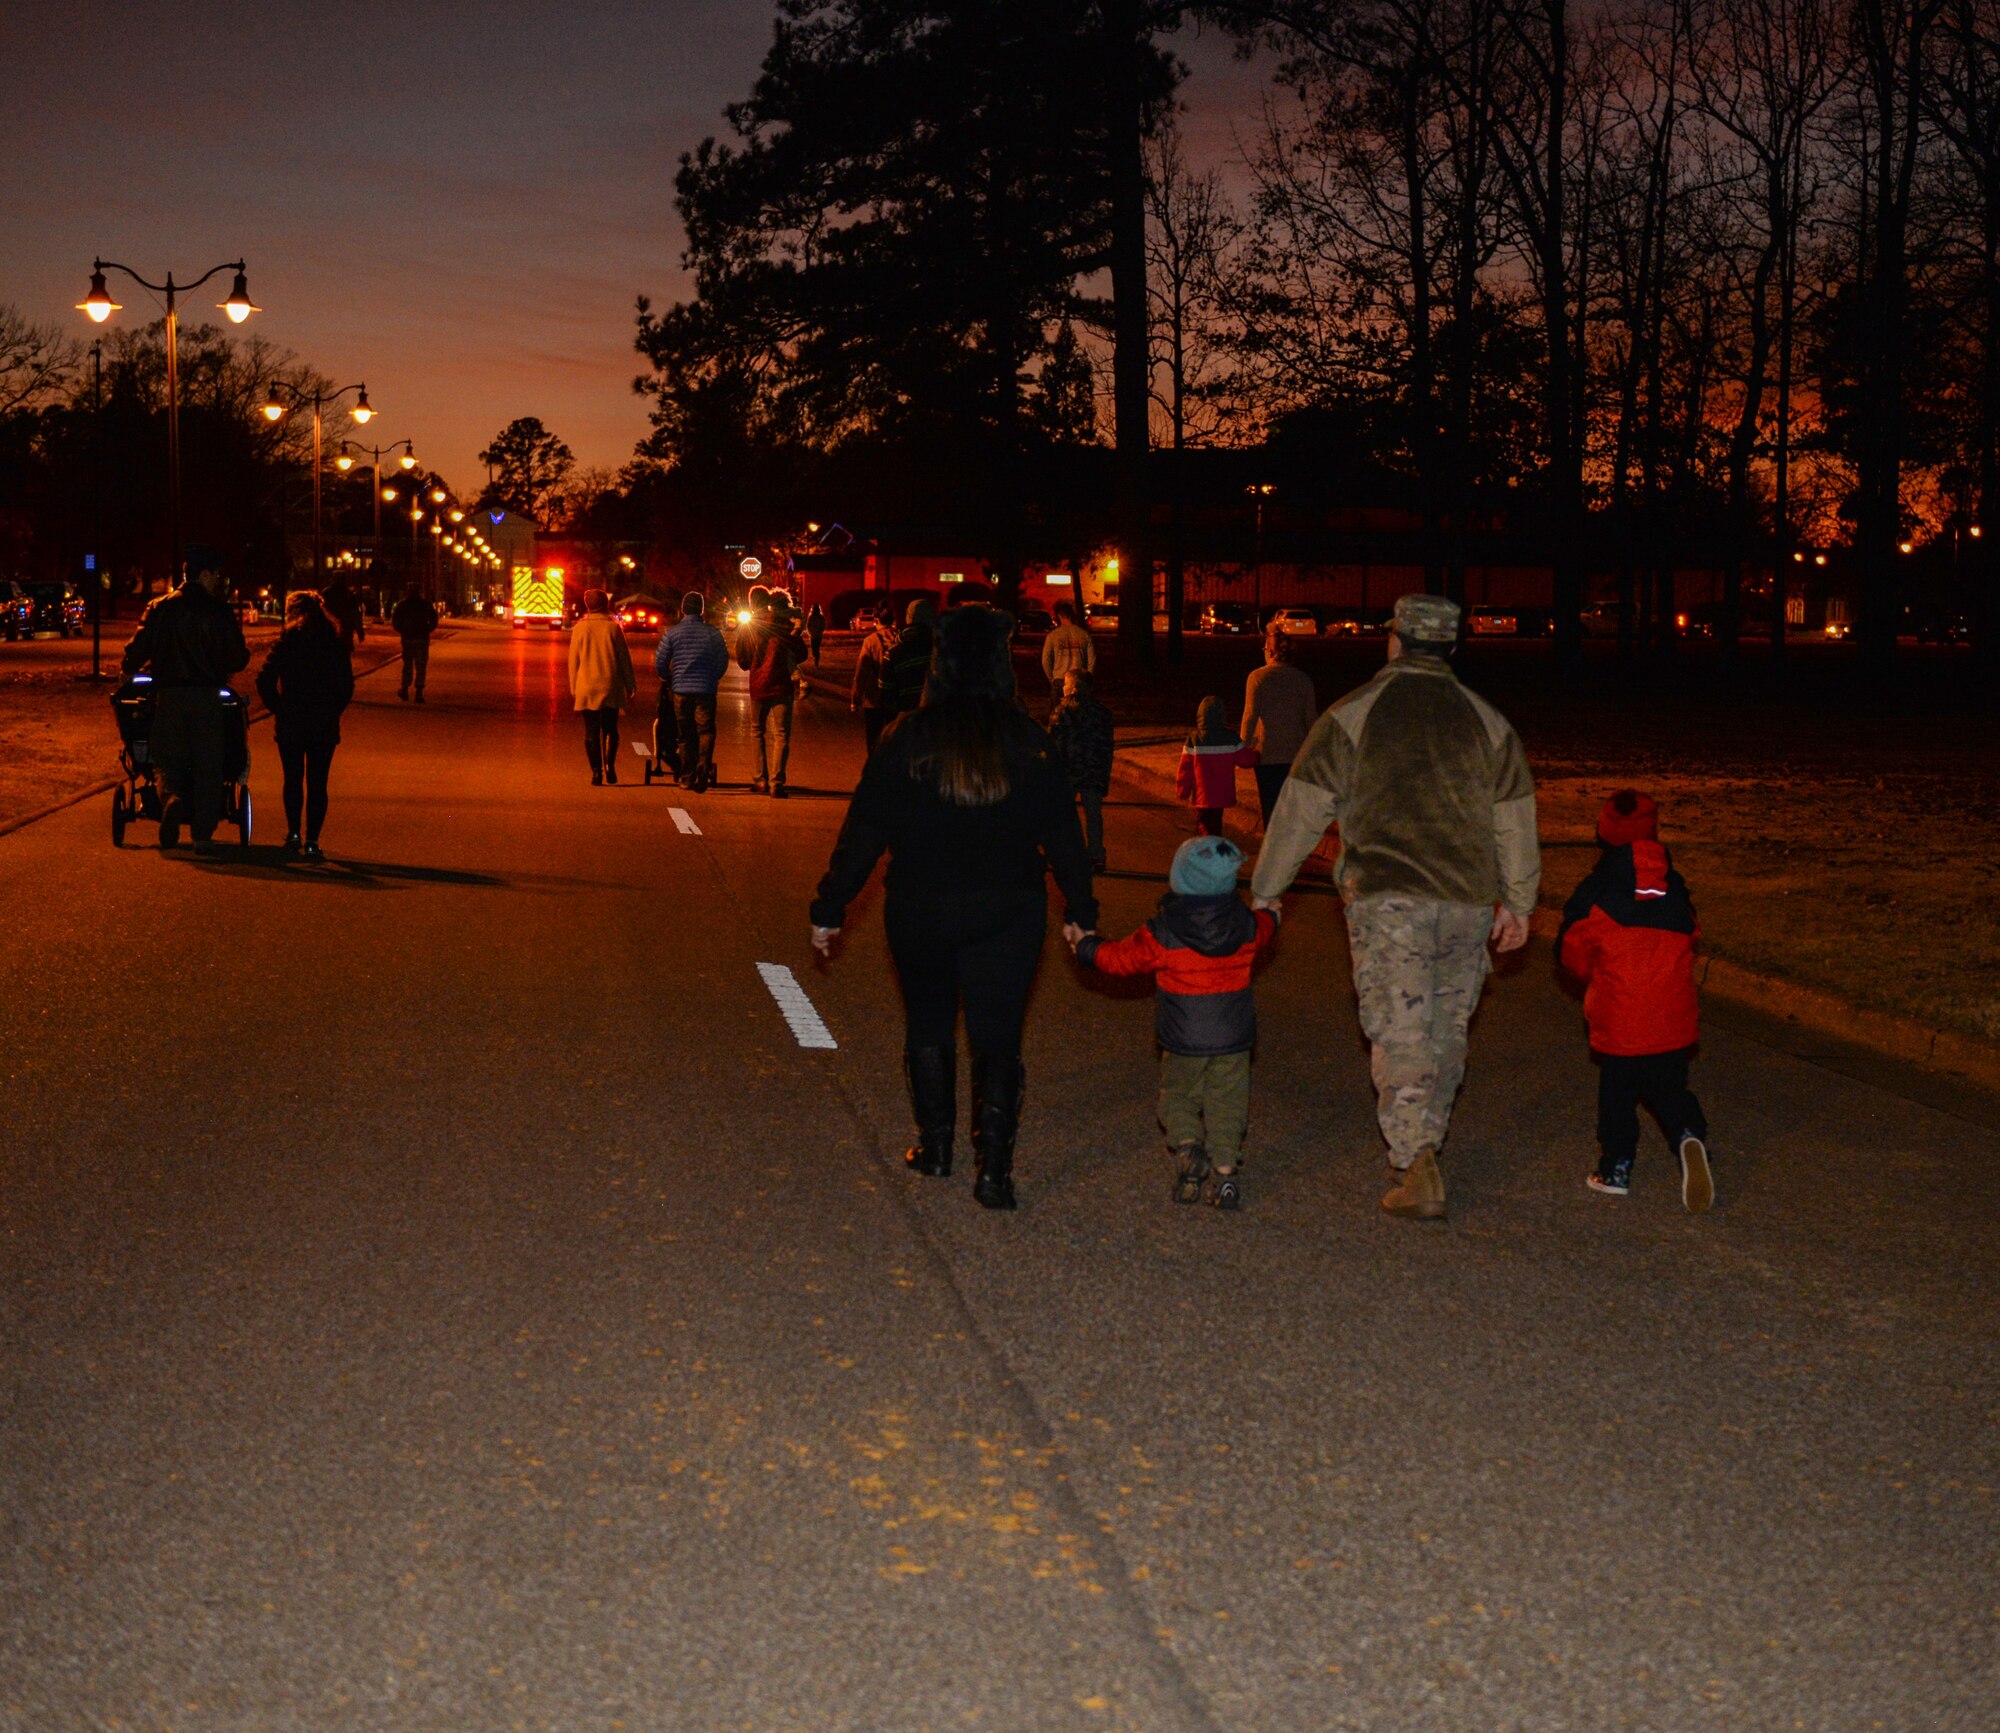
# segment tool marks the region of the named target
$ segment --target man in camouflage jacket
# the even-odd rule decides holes
[[[1458,640],[1460,608],[1447,598],[1411,594],[1397,602],[1387,665],[1372,681],[1333,705],[1311,729],[1277,803],[1253,876],[1253,907],[1274,907],[1330,826],[1339,825],[1342,849],[1335,875],[1345,901],[1361,1024],[1371,1044],[1379,1123],[1389,1148],[1393,1183],[1382,1207],[1399,1216],[1436,1220],[1444,1215],[1445,1193],[1437,1162],[1465,1065],[1467,1027],[1489,971],[1488,944],[1502,953],[1525,945],[1539,887],[1540,865],[1533,782],[1520,741],[1503,716],[1457,681],[1448,659]]]

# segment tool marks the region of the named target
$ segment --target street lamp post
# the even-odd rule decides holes
[[[281,381],[275,381],[262,411],[272,423],[280,422],[291,409],[310,403],[312,411],[313,441],[312,477],[314,588],[324,590],[324,561],[322,528],[323,410],[351,390],[358,394],[352,414],[357,423],[365,424],[375,414],[369,403],[365,384],[347,385],[328,392],[317,389],[307,392]],[[287,406],[280,393],[289,394],[291,401]],[[283,598],[281,585],[280,607],[282,612]]]
[[[1274,485],[1269,483],[1251,483],[1244,490],[1253,499],[1255,518],[1253,557],[1253,612],[1259,632],[1263,630],[1261,606],[1261,587],[1263,556],[1262,526],[1265,503],[1275,491]]]
[[[86,298],[76,305],[95,323],[102,324],[122,305],[111,299],[106,282],[106,271],[118,270],[152,294],[164,296],[170,543],[170,585],[180,578],[183,553],[178,422],[178,306],[180,295],[200,287],[225,269],[235,273],[229,297],[217,306],[237,325],[259,310],[249,299],[244,260],[217,265],[189,283],[178,284],[170,272],[163,283],[154,284],[127,266],[96,257]]]
[[[408,471],[416,466],[413,442],[408,438],[381,446],[371,446],[343,440],[341,453],[335,465],[345,471],[354,461],[349,455],[350,448],[371,458],[373,479],[373,537],[370,557],[378,563],[381,557],[382,521],[382,506],[386,499],[393,500],[393,493],[386,495],[382,485],[382,459],[401,448],[405,454],[399,460],[401,469]]]

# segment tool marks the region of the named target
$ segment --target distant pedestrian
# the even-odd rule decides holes
[[[1699,1102],[1688,1086],[1689,1065],[1700,1035],[1694,961],[1698,930],[1689,889],[1658,837],[1657,803],[1630,788],[1613,795],[1599,814],[1599,860],[1566,904],[1557,944],[1560,964],[1585,984],[1584,1010],[1599,1075],[1597,1132],[1602,1155],[1588,1185],[1608,1195],[1627,1196],[1640,1135],[1637,1107],[1642,1101],[1655,1115],[1680,1161],[1684,1207],[1704,1213],[1714,1200],[1706,1143],[1708,1128]]]
[[[690,590],[682,598],[679,620],[656,645],[655,668],[661,679],[656,749],[663,754],[673,750],[680,784],[693,792],[702,792],[714,783],[717,691],[731,659],[722,633],[707,621],[705,596]]]
[[[1256,751],[1247,745],[1230,725],[1219,699],[1210,695],[1199,703],[1195,727],[1185,742],[1176,775],[1176,791],[1180,799],[1195,808],[1198,832],[1216,837],[1222,834],[1224,813],[1236,800],[1236,772],[1239,767],[1255,768],[1259,760]]]
[[[1344,899],[1361,1025],[1371,1045],[1378,1118],[1389,1152],[1392,1183],[1382,1208],[1399,1217],[1436,1220],[1445,1214],[1445,1188],[1438,1161],[1466,1063],[1468,1024],[1490,969],[1487,946],[1504,953],[1525,946],[1541,877],[1533,782],[1518,735],[1494,708],[1459,684],[1449,661],[1458,641],[1462,610],[1449,598],[1412,594],[1397,601],[1386,667],[1368,684],[1337,702],[1314,725],[1278,800],[1253,876],[1253,907],[1273,908],[1328,829],[1338,822],[1342,848],[1335,874]]]
[[[197,544],[186,549],[186,578],[179,588],[150,603],[122,658],[126,678],[150,669],[154,707],[149,749],[162,785],[161,847],[174,847],[185,824],[198,854],[214,852],[213,833],[223,813],[226,747],[222,689],[250,660],[238,616],[226,599],[221,557],[214,549]]]
[[[1047,930],[1046,875],[1052,871],[1067,903],[1066,922],[1081,934],[1095,929],[1097,909],[1071,790],[1048,737],[1016,703],[1009,618],[995,609],[970,604],[951,611],[938,626],[935,655],[922,706],[887,733],[863,772],[811,912],[814,947],[829,956],[852,903],[886,850],[889,860],[883,922],[906,1005],[905,1069],[919,1141],[905,1159],[922,1175],[949,1175],[956,1127],[956,1028],[962,1001],[972,1058],[972,1136],[978,1167],[974,1198],[987,1208],[1014,1208],[1013,1157],[1025,1085],[1021,1048],[1027,1004]]]
[[[1086,847],[1093,871],[1102,871],[1107,863],[1103,823],[1103,803],[1108,794],[1115,747],[1113,716],[1107,707],[1095,697],[1093,675],[1075,668],[1064,677],[1064,695],[1050,719],[1050,736],[1081,806]]]
[[[1044,638],[1040,659],[1053,698],[1059,700],[1063,695],[1065,677],[1072,671],[1094,674],[1097,644],[1091,634],[1078,624],[1075,606],[1068,602],[1058,602],[1053,609],[1055,624]]]
[[[1236,889],[1243,853],[1227,838],[1204,836],[1182,842],[1171,864],[1168,893],[1146,924],[1124,940],[1106,944],[1093,934],[1065,930],[1079,962],[1112,976],[1151,975],[1157,982],[1155,1033],[1162,1057],[1158,1115],[1175,1165],[1174,1200],[1197,1203],[1211,1183],[1210,1202],[1230,1210],[1240,1206],[1239,1171],[1247,1129],[1256,1023],[1251,983],[1254,966],[1275,940],[1278,913],[1247,909]]]
[[[1276,631],[1266,636],[1264,664],[1250,674],[1246,683],[1242,727],[1243,740],[1258,751],[1259,759],[1254,771],[1263,823],[1267,830],[1279,795],[1295,757],[1319,714],[1313,680],[1291,662],[1293,639]]]
[[[317,592],[294,590],[287,598],[284,627],[256,675],[257,692],[274,717],[274,736],[283,771],[283,800],[287,823],[286,851],[313,862],[324,860],[320,839],[328,807],[330,767],[341,737],[340,719],[355,690],[350,654]]]
[[[351,652],[366,636],[365,613],[362,601],[344,574],[339,574],[318,594],[322,608],[333,621],[346,648]]]
[[[906,611],[902,629],[889,657],[883,682],[884,704],[892,716],[910,713],[923,702],[933,654],[936,613],[935,599],[927,595],[912,600]]]
[[[765,592],[759,607],[757,589],[751,592],[752,620],[736,634],[735,659],[748,674],[758,764],[751,789],[784,799],[797,684],[796,671],[807,650],[789,601],[780,593]]]
[[[439,624],[439,613],[424,597],[416,584],[412,583],[392,611],[390,623],[400,639],[402,659],[399,699],[410,700],[414,683],[415,702],[424,704],[430,641]]]
[[[814,602],[806,616],[805,629],[810,649],[812,663],[815,668],[820,667],[822,642],[827,629],[827,618],[819,602]]]
[[[574,709],[584,716],[586,752],[593,786],[617,783],[617,754],[619,747],[619,712],[638,689],[627,642],[617,621],[610,616],[608,592],[598,587],[585,590],[583,614],[571,628],[568,669]]]
[[[886,691],[888,665],[898,640],[891,609],[886,604],[874,618],[858,655],[850,699],[851,707],[861,715],[864,727],[865,751],[872,756],[884,728],[895,713],[888,706]]]

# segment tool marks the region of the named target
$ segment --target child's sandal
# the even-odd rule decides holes
[[[1225,1174],[1217,1174],[1214,1179],[1209,1201],[1217,1208],[1234,1211],[1241,1208],[1241,1189],[1239,1173],[1233,1170]]]

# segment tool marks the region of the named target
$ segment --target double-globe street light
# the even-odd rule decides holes
[[[129,267],[99,258],[94,259],[87,297],[76,306],[100,325],[123,306],[111,298],[106,281],[107,271],[121,272],[152,294],[164,296],[170,539],[170,585],[182,578],[183,548],[178,421],[178,304],[180,295],[198,288],[225,270],[235,272],[229,297],[217,307],[238,325],[260,309],[249,300],[244,260],[219,264],[188,283],[177,283],[170,272],[163,283],[153,283]]]
[[[281,421],[293,409],[310,403],[312,411],[313,445],[312,476],[313,525],[313,568],[315,589],[324,589],[324,563],[321,508],[323,456],[323,411],[351,390],[359,395],[351,413],[355,421],[365,425],[375,413],[369,403],[365,384],[346,385],[331,391],[305,391],[284,381],[275,381],[263,407],[264,416],[273,423]],[[291,400],[288,405],[282,398],[288,393]]]
[[[398,463],[405,472],[414,469],[417,463],[412,440],[406,438],[380,447],[343,440],[340,454],[336,458],[336,467],[345,472],[351,469],[355,460],[351,453],[358,452],[372,459],[373,475],[374,526],[372,558],[379,563],[382,553],[382,505],[395,499],[395,490],[384,490],[382,483],[382,460],[400,448],[403,454]]]

